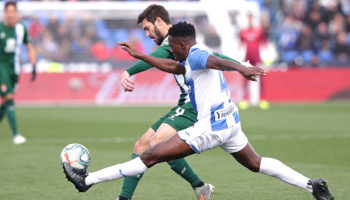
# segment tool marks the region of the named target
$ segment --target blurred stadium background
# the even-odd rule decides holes
[[[125,93],[120,90],[120,75],[124,68],[132,65],[136,61],[115,45],[117,41],[130,41],[142,52],[149,53],[156,48],[154,42],[146,37],[142,29],[136,23],[137,16],[151,1],[20,1],[19,5],[22,21],[26,24],[39,58],[38,65],[39,77],[33,84],[29,80],[30,65],[24,48],[22,52],[22,73],[16,97],[17,104],[24,105],[117,104],[167,104],[176,102],[179,92],[171,75],[152,70],[143,74],[134,76],[138,85],[133,93]],[[198,41],[216,50],[239,60],[244,60],[245,46],[240,39],[240,33],[247,25],[247,14],[252,12],[255,26],[262,27],[265,37],[260,47],[261,59],[270,72],[262,81],[261,98],[273,102],[316,102],[322,102],[332,99],[350,99],[350,2],[345,0],[296,0],[248,0],[222,1],[218,3],[208,0],[200,1],[159,1],[169,10],[173,24],[184,19],[196,25]],[[227,77],[233,97],[237,102],[247,97],[244,80],[232,72]],[[0,17],[4,16],[1,9]]]
[[[146,129],[168,111],[170,107],[152,107],[156,105],[175,105],[179,92],[171,75],[155,70],[151,70],[135,76],[136,88],[132,93],[122,92],[120,85],[120,76],[124,69],[132,65],[135,61],[114,44],[118,41],[132,41],[141,52],[149,53],[156,47],[153,41],[147,38],[136,21],[137,15],[153,1],[19,1],[18,6],[23,21],[27,26],[38,56],[38,76],[35,82],[30,81],[31,69],[25,49],[22,56],[22,70],[19,87],[16,93],[17,114],[20,132],[28,138],[28,142],[20,146],[13,146],[8,125],[4,119],[0,125],[0,200],[49,199],[53,200],[72,199],[94,200],[99,199],[115,199],[120,191],[122,181],[114,181],[96,186],[86,193],[76,193],[71,184],[66,181],[60,167],[59,154],[63,147],[72,142],[82,143],[89,148],[92,160],[88,171],[94,171],[113,164],[129,160],[135,142]],[[273,103],[268,111],[252,108],[240,111],[243,128],[253,146],[261,155],[278,158],[293,168],[312,178],[322,176],[327,180],[336,199],[349,200],[350,160],[349,153],[350,139],[350,114],[350,0],[203,0],[199,1],[157,1],[169,10],[173,23],[184,19],[194,23],[197,29],[197,39],[211,48],[240,60],[244,59],[245,45],[241,43],[240,33],[247,25],[247,14],[252,12],[255,26],[263,28],[266,37],[260,46],[263,63],[270,72],[261,81],[261,98]],[[217,187],[212,199],[223,200],[242,199],[246,200],[297,199],[312,199],[311,195],[298,188],[289,186],[269,177],[254,175],[217,148],[199,155],[194,155],[187,158],[199,176]],[[134,199],[194,199],[193,191],[163,163],[149,170],[135,193]],[[233,98],[237,103],[247,97],[246,82],[235,72],[225,74]],[[3,16],[3,0],[0,4],[0,22]],[[121,107],[112,105],[135,105],[143,105],[134,107]],[[327,103],[332,99],[345,101]],[[94,105],[107,105],[102,107]]]

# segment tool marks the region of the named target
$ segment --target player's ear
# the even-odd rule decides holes
[[[181,47],[182,48],[186,48],[186,44],[185,41],[181,40],[180,39],[179,43]]]
[[[157,26],[161,26],[163,24],[163,20],[159,17],[156,17],[155,23]]]

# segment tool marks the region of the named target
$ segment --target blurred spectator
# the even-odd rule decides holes
[[[278,41],[277,43],[282,51],[280,53],[282,61],[289,64],[308,65],[337,65],[342,66],[350,64],[349,46],[350,44],[350,0],[344,0],[335,1],[329,0],[294,0],[282,0],[280,9],[281,13],[284,18],[280,23],[280,29],[275,33],[279,34]],[[301,17],[306,9],[305,16]]]
[[[335,45],[334,49],[335,57],[337,61],[338,62],[345,63],[345,62],[349,61],[350,54],[350,50],[349,46],[346,42],[346,33],[344,32],[340,32],[337,36]]]
[[[44,26],[42,25],[38,19],[39,18],[33,18],[30,23],[28,31],[30,36],[31,36],[31,39],[35,40],[39,38],[41,36],[43,29],[44,31]]]
[[[247,46],[246,59],[250,60],[253,64],[261,62],[259,48],[260,43],[265,43],[267,35],[270,41],[274,41],[279,51],[280,62],[290,64],[339,66],[350,65],[349,47],[350,43],[350,0],[282,0],[278,1],[272,0],[255,0],[259,5],[261,10],[260,14],[262,27],[253,27],[252,22],[248,28],[240,32],[240,38]],[[139,25],[135,23],[135,19],[123,18],[119,12],[111,15],[109,11],[97,13],[88,11],[81,11],[77,13],[57,11],[53,12],[43,12],[34,13],[30,15],[28,31],[41,57],[55,61],[66,62],[89,62],[98,61],[118,63],[120,61],[133,62],[134,60],[118,47],[114,45],[116,41],[133,41],[139,50],[148,53],[155,47],[154,43],[145,36]],[[211,24],[205,14],[194,15],[194,22],[203,42],[210,47],[220,51],[221,39],[216,32],[215,25]],[[172,21],[185,20],[192,19],[178,16]],[[230,13],[235,20],[238,11]],[[237,28],[238,24],[236,20],[231,24]]]
[[[49,21],[47,25],[46,26],[47,30],[52,34],[53,38],[53,39],[57,41],[58,39],[58,31],[59,27],[58,18],[56,16],[52,15],[49,17]]]
[[[38,56],[39,54],[41,58],[42,57],[49,59],[53,59],[56,54],[57,53],[59,49],[57,44],[54,40],[50,32],[48,31],[44,31],[43,34],[41,44],[43,45],[38,45]]]
[[[334,17],[330,22],[329,25],[330,33],[335,36],[339,34],[341,32],[345,31],[345,23],[343,15],[341,13],[337,13]]]
[[[324,45],[323,42],[325,40],[330,40],[330,35],[328,31],[328,27],[326,23],[325,22],[321,22],[317,27],[317,29],[314,35],[314,45],[313,45],[316,50],[318,49],[322,49]]]
[[[91,53],[96,60],[99,61],[105,61],[109,59],[110,55],[110,51],[106,45],[104,41],[101,40],[91,46]]]
[[[311,28],[307,25],[304,25],[302,29],[301,33],[298,38],[297,41],[297,49],[302,52],[303,51],[308,51],[308,50],[312,51],[314,49],[313,44],[313,37]]]
[[[333,61],[334,57],[334,56],[331,50],[330,43],[328,40],[323,40],[322,43],[322,47],[318,54],[318,55],[320,62],[321,65],[328,65]]]
[[[311,63],[315,64],[317,60],[316,60],[314,52],[313,39],[312,31],[310,27],[308,25],[304,25],[300,34],[297,40],[297,48],[301,55],[304,63]]]

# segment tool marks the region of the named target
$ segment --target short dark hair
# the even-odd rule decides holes
[[[153,24],[155,23],[157,17],[159,17],[167,24],[171,24],[171,23],[168,11],[162,6],[161,5],[153,4],[149,6],[138,16],[138,19],[137,24],[143,23],[141,22],[145,19],[146,19]]]
[[[15,1],[6,1],[5,5],[4,6],[4,10],[5,10],[10,6],[14,6],[17,11],[17,2]]]
[[[168,32],[168,35],[174,37],[193,37],[191,38],[195,39],[196,35],[194,26],[192,24],[185,22],[179,22],[171,27]]]

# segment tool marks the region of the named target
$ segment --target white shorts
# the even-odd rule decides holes
[[[241,129],[240,123],[223,130],[219,131],[212,131],[211,128],[204,124],[196,123],[195,125],[183,130],[178,132],[179,137],[189,145],[195,152],[199,154],[201,152],[220,146],[225,152],[229,153],[233,153],[237,152],[241,150],[249,143],[247,138]]]

